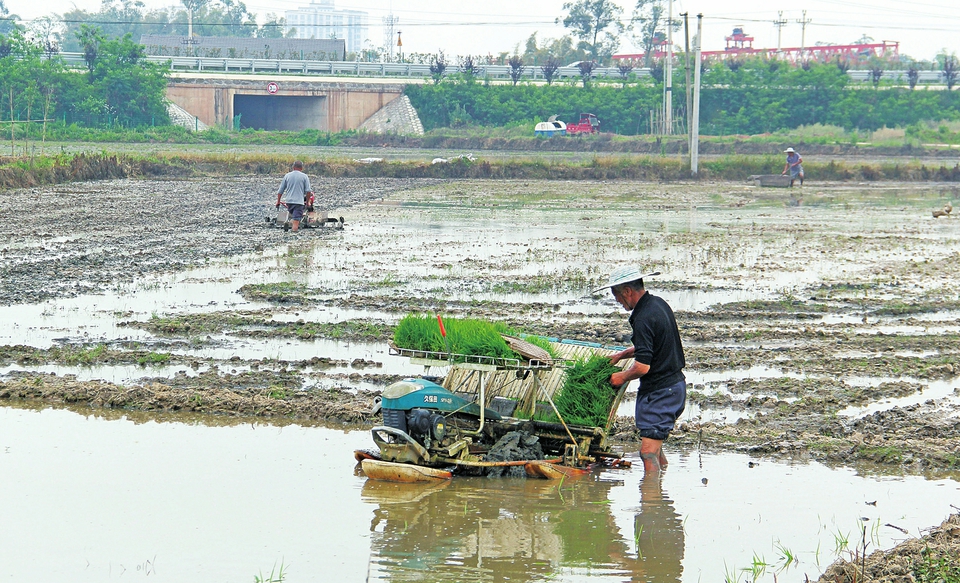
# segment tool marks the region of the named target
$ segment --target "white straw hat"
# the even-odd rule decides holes
[[[785,153],[795,153],[795,151],[792,147],[788,147],[784,152]]]
[[[604,289],[616,286],[649,277],[653,276],[660,275],[660,272],[650,272],[646,273],[636,266],[625,266],[614,270],[610,273],[607,284],[596,289],[591,293],[595,293]]]

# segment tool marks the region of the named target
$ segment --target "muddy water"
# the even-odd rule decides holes
[[[369,481],[355,472],[351,450],[370,446],[368,432],[293,425],[277,426],[212,417],[169,416],[108,412],[94,416],[61,409],[2,407],[0,413],[0,494],[6,502],[0,511],[0,566],[12,580],[110,581],[140,579],[183,582],[253,580],[283,566],[285,581],[402,581],[425,580],[488,581],[716,581],[762,557],[773,572],[789,552],[799,560],[780,574],[780,580],[796,580],[824,569],[838,554],[837,539],[848,538],[850,551],[865,537],[870,549],[889,547],[906,536],[888,523],[916,535],[921,528],[938,522],[960,498],[957,481],[876,475],[868,468],[834,469],[818,464],[753,459],[743,455],[669,450],[670,467],[660,480],[644,479],[641,470],[609,470],[563,484],[529,480],[460,479],[437,485],[399,485]]]
[[[105,344],[122,355],[81,366],[51,353],[23,359],[16,350],[0,367],[0,381],[16,393],[70,375],[81,381],[108,380],[134,392],[139,383],[161,384],[161,389],[263,391],[268,387],[339,387],[365,402],[393,376],[425,372],[386,352],[386,338],[266,334],[274,322],[336,323],[351,320],[388,326],[408,310],[526,322],[551,335],[608,343],[623,342],[627,316],[605,295],[589,295],[590,284],[626,260],[663,270],[652,287],[678,311],[689,359],[690,401],[670,450],[671,467],[661,483],[641,482],[640,472],[608,472],[560,487],[542,483],[464,480],[430,490],[369,484],[353,474],[351,450],[370,446],[368,433],[210,418],[152,417],[131,412],[87,417],[60,410],[2,409],[0,416],[0,486],[7,499],[23,503],[2,505],[0,571],[21,579],[96,581],[143,575],[174,580],[248,580],[284,563],[288,580],[404,580],[442,571],[449,580],[632,580],[715,581],[759,558],[774,566],[789,552],[801,558],[780,581],[819,573],[838,553],[836,539],[866,537],[872,551],[906,536],[887,523],[916,532],[940,521],[958,501],[955,467],[960,397],[957,331],[960,236],[955,217],[932,222],[929,209],[944,204],[936,188],[807,186],[794,197],[737,185],[677,185],[474,181],[423,185],[344,209],[349,224],[343,232],[287,234],[257,230],[214,232],[242,254],[201,262],[202,268],[146,270],[137,279],[111,278],[108,267],[85,263],[45,274],[47,286],[79,277],[105,283],[76,297],[0,306],[0,346],[52,347]],[[220,327],[169,332],[148,327],[155,318],[209,317]],[[296,289],[258,296],[241,292],[245,285],[295,284]],[[143,350],[173,355],[168,364],[136,365]],[[158,254],[177,252],[172,231],[157,233]],[[846,469],[788,460],[819,455],[846,464]],[[883,461],[900,475],[882,476],[859,459]],[[21,297],[38,278],[32,270],[7,297]],[[102,245],[93,235],[81,234],[69,246]],[[319,356],[334,359],[330,366],[293,363]],[[47,241],[39,231],[21,238],[38,248]],[[180,184],[175,190],[222,191],[202,184]],[[94,185],[82,195],[94,206],[103,191]],[[259,317],[254,324],[230,324],[237,315]]]

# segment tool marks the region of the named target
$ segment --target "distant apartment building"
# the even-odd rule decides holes
[[[344,9],[335,9],[333,0],[317,0],[312,2],[307,6],[285,12],[287,31],[296,30],[293,38],[304,39],[344,39],[347,52],[358,53],[362,49],[367,33],[366,21],[367,13],[363,11]]]

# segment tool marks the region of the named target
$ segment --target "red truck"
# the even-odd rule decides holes
[[[575,124],[567,124],[566,129],[567,134],[582,134],[599,133],[599,129],[600,123],[596,115],[589,113],[581,113],[580,116],[579,122]]]

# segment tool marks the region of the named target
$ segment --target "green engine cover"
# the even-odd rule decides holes
[[[411,378],[397,382],[384,389],[381,398],[381,408],[394,410],[429,409],[447,412],[456,412],[479,417],[481,408],[475,403],[470,402],[435,383],[424,379],[415,379]],[[493,410],[486,408],[484,414],[486,418],[494,420],[502,419],[501,415]]]

